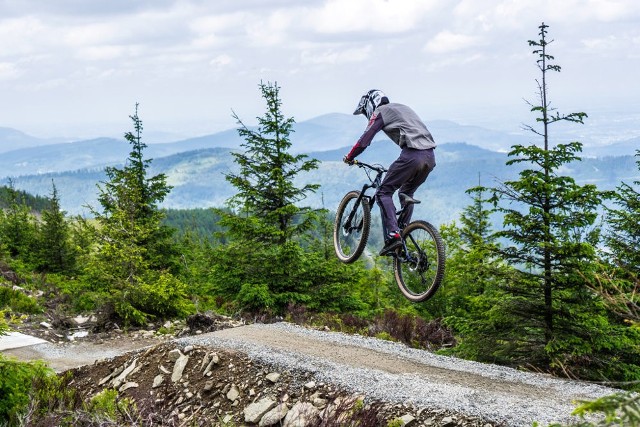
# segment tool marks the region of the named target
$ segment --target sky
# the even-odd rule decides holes
[[[260,82],[276,82],[281,88],[283,114],[301,121],[332,112],[352,113],[361,95],[371,88],[382,89],[392,101],[410,105],[425,121],[441,119],[514,131],[533,117],[526,101],[537,101],[537,84],[540,74],[528,40],[538,40],[539,24],[549,24],[550,52],[563,70],[548,77],[550,99],[559,112],[585,111],[597,123],[611,125],[617,116],[640,122],[640,1],[632,0],[111,0],[0,0],[0,127],[11,127],[38,137],[75,137],[120,136],[131,129],[130,117],[137,102],[145,131],[160,138],[202,135],[236,127],[233,111],[249,125],[266,109],[258,87]]]

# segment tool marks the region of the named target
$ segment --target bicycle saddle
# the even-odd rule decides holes
[[[417,204],[421,203],[421,201],[413,198],[403,193],[398,194],[401,205],[404,206],[410,204]]]

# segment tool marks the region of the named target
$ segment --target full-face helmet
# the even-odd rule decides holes
[[[381,90],[373,89],[362,96],[358,105],[356,109],[353,114],[356,115],[360,114],[364,114],[369,120],[377,107],[384,104],[389,103],[387,96]]]

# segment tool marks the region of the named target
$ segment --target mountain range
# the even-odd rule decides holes
[[[63,207],[70,214],[87,214],[86,205],[96,206],[97,184],[105,179],[103,168],[108,165],[122,165],[131,149],[124,139],[103,138],[63,143],[53,140],[37,140],[17,131],[0,128],[0,169],[0,179],[11,179],[15,187],[39,195],[49,195],[54,181]],[[424,201],[415,213],[438,224],[454,221],[471,200],[465,191],[479,183],[490,186],[500,181],[516,178],[517,168],[504,166],[508,157],[503,147],[530,143],[531,135],[511,134],[473,126],[460,125],[450,121],[435,121],[427,124],[439,145],[436,151],[438,165],[416,196]],[[181,208],[222,206],[235,191],[225,179],[225,175],[235,170],[232,152],[242,149],[242,141],[234,129],[214,134],[162,144],[146,141],[145,157],[153,159],[150,174],[165,173],[173,189],[165,201],[164,207]],[[361,117],[339,114],[330,114],[294,124],[291,151],[320,160],[320,168],[298,177],[299,184],[310,182],[321,184],[321,189],[305,201],[305,205],[334,209],[343,194],[350,190],[361,187],[367,178],[361,169],[345,165],[341,160],[361,133],[365,124]],[[613,189],[623,181],[629,183],[640,178],[633,154],[639,142],[637,138],[609,146],[606,157],[589,157],[575,164],[565,165],[563,173],[571,176],[581,183],[596,183],[600,189]],[[360,157],[362,161],[387,165],[398,155],[398,148],[381,133]],[[18,147],[25,143],[25,148],[7,150],[9,146]],[[614,158],[615,153],[627,153]]]

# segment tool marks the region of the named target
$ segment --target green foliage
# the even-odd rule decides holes
[[[560,71],[547,51],[547,25],[541,24],[539,41],[532,42],[542,76],[539,86],[540,102],[531,108],[541,129],[528,128],[543,139],[543,147],[514,145],[507,166],[519,167],[519,179],[506,181],[493,188],[476,187],[473,205],[464,210],[461,229],[453,225],[442,230],[448,246],[448,273],[444,288],[437,297],[445,301],[446,324],[454,328],[461,342],[452,351],[459,355],[478,360],[515,366],[530,366],[581,379],[629,381],[640,374],[638,329],[612,318],[610,309],[589,284],[594,282],[599,231],[595,224],[602,194],[592,185],[579,186],[571,177],[560,175],[568,164],[579,161],[580,143],[550,144],[549,126],[559,121],[582,122],[586,113],[562,115],[553,112],[549,105],[547,89],[547,71]],[[488,228],[490,211],[483,208],[485,202],[492,202],[494,210],[503,221],[503,228],[493,233]],[[491,197],[485,200],[481,194],[490,190]]]
[[[351,290],[361,273],[357,267],[341,264],[335,259],[325,259],[321,252],[309,251],[305,252],[297,242],[289,242],[282,245],[250,244],[235,241],[223,246],[213,248],[211,259],[215,260],[209,280],[211,284],[211,289],[202,289],[206,293],[215,295],[223,301],[227,310],[248,309],[255,311],[262,311],[282,315],[290,304],[301,304],[310,308],[331,311],[359,310],[365,306]]]
[[[25,261],[30,261],[33,257],[35,244],[35,240],[37,235],[37,225],[25,198],[10,185],[5,191],[7,208],[4,210],[0,209],[0,241],[1,249],[11,257],[19,257]]]
[[[16,190],[11,179],[8,186],[0,186],[0,210],[9,208],[15,199],[22,200],[29,209],[33,211],[40,212],[50,207],[50,201],[45,197],[32,195],[25,191],[21,190]]]
[[[640,426],[640,395],[629,393],[620,393],[612,395],[606,396],[590,402],[584,402],[577,407],[573,414],[581,416],[591,413],[601,413],[605,415],[605,419],[601,422],[593,425],[605,425],[636,426]]]
[[[50,200],[50,206],[42,211],[42,223],[39,238],[39,251],[38,270],[54,273],[70,272],[75,269],[76,255],[72,248],[70,237],[69,225],[65,217],[66,212],[63,211],[60,206],[60,201],[55,183],[52,182],[52,190]]]
[[[543,77],[539,85],[539,103],[530,109],[538,115],[536,120],[543,128],[527,127],[543,139],[543,147],[515,145],[509,155],[508,165],[524,164],[525,168],[519,172],[519,180],[507,181],[492,190],[492,201],[503,218],[504,228],[494,235],[507,243],[497,251],[508,264],[519,271],[513,282],[507,284],[502,290],[507,297],[498,296],[499,311],[506,310],[506,321],[518,326],[503,331],[502,343],[491,351],[506,353],[516,363],[528,362],[542,368],[553,366],[564,368],[577,355],[585,356],[599,348],[598,338],[579,333],[589,326],[584,322],[594,318],[606,322],[604,311],[597,305],[579,273],[588,273],[593,260],[599,231],[594,227],[601,196],[593,185],[580,186],[570,177],[558,174],[564,165],[579,160],[575,153],[581,151],[581,144],[577,142],[552,146],[550,142],[549,125],[561,121],[582,123],[585,113],[554,114],[548,99],[546,76],[549,71],[560,71],[560,67],[551,63],[554,58],[547,53],[547,26],[543,23],[540,27],[540,40],[529,42],[538,58],[537,63]]]
[[[640,245],[640,232],[637,226],[640,220],[640,192],[630,184],[622,183],[615,192],[610,193],[613,201],[620,208],[616,209],[611,208],[607,209],[607,220],[609,228],[606,238],[606,242],[614,262],[618,264],[623,268],[636,275],[640,273],[640,256],[637,249]],[[635,181],[635,186],[640,186],[640,181]],[[639,159],[640,157],[640,149],[636,155]],[[640,170],[640,159],[638,163]]]
[[[398,418],[396,418],[394,419],[389,421],[386,426],[389,427],[403,427],[405,424],[403,420]]]
[[[444,301],[440,315],[444,317],[445,324],[454,329],[460,343],[449,351],[457,355],[472,359],[496,363],[509,361],[499,351],[502,336],[508,323],[503,310],[510,299],[504,295],[501,289],[514,278],[515,271],[503,262],[496,252],[499,247],[490,219],[493,210],[487,208],[488,203],[484,197],[484,189],[479,187],[468,190],[473,202],[462,211],[459,227],[454,223],[440,228],[447,247],[447,273],[444,284],[436,298]]]
[[[631,393],[618,393],[602,397],[593,401],[586,401],[579,404],[572,414],[580,416],[581,421],[572,423],[565,426],[590,427],[610,427],[615,426],[636,427],[640,426],[640,395]],[[589,415],[597,415],[597,421],[588,421],[584,419]],[[566,425],[554,423],[548,427],[563,427]],[[534,423],[534,427],[539,426],[539,423]]]
[[[30,297],[21,292],[2,285],[0,285],[0,309],[10,309],[12,312],[24,314],[34,314],[42,312],[42,309],[37,302],[36,299]]]
[[[126,413],[128,418],[134,418],[138,411],[134,400],[129,398],[120,399],[117,390],[111,389],[105,389],[98,393],[92,397],[87,406],[88,410],[96,419],[116,421],[123,416],[121,415]]]
[[[192,208],[194,209],[169,209],[165,211],[165,215],[161,224],[176,230],[175,237],[179,240],[184,239],[192,241],[192,243],[201,242],[206,242],[213,243],[220,241],[225,243],[226,239],[223,233],[223,229],[219,224],[221,216],[215,209]]]
[[[9,326],[5,318],[6,314],[5,310],[0,309],[0,336],[5,335],[8,331],[9,333]]]
[[[238,296],[239,302],[246,308],[251,311],[261,311],[273,307],[275,298],[270,292],[268,284],[262,283],[244,283],[241,287]]]
[[[126,323],[140,324],[146,321],[148,315],[159,315],[183,313],[185,304],[184,288],[180,281],[167,275],[179,272],[179,254],[173,241],[171,229],[161,224],[163,213],[158,207],[172,188],[166,184],[166,176],[161,174],[148,178],[147,173],[151,160],[144,158],[143,150],[146,146],[141,140],[142,122],[136,113],[131,117],[135,130],[125,134],[125,139],[133,146],[124,168],[106,167],[107,182],[103,182],[98,199],[103,211],[92,210],[98,226],[92,228],[97,244],[97,252],[91,259],[86,272],[95,289]]]
[[[194,311],[187,292],[187,286],[180,279],[167,272],[152,273],[149,280],[138,282],[137,286],[132,291],[132,305],[145,313],[162,318],[175,317],[185,317]]]
[[[305,154],[293,155],[288,151],[291,146],[290,135],[293,130],[294,119],[285,117],[281,110],[281,101],[277,84],[261,83],[259,87],[268,108],[263,117],[258,117],[258,126],[256,130],[248,128],[234,112],[234,117],[240,126],[238,133],[245,141],[242,145],[245,151],[240,153],[232,153],[241,170],[236,174],[228,174],[226,178],[239,192],[229,200],[229,204],[244,214],[236,217],[232,215],[223,215],[223,225],[227,226],[231,232],[250,240],[282,244],[312,227],[311,209],[299,207],[295,205],[320,186],[316,184],[307,184],[297,188],[294,181],[299,174],[318,168],[318,160],[309,160]]]
[[[47,408],[37,408],[38,403],[48,401],[50,392],[60,381],[53,371],[41,362],[19,362],[8,358],[0,353],[0,420],[6,420],[9,425],[18,425],[21,418],[30,406],[38,412]]]
[[[636,327],[640,327],[640,277],[617,266],[605,263],[596,266],[600,269],[590,278],[585,278],[587,285],[603,299],[604,303],[609,311],[624,322]]]

